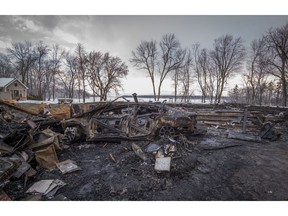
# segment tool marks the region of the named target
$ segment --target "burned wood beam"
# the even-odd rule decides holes
[[[0,100],[0,104],[2,104],[11,108],[19,111],[24,112],[31,115],[37,116],[38,114],[36,113],[22,108],[14,105],[10,103],[8,103],[4,101],[1,99]]]

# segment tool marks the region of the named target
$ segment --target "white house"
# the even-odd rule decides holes
[[[0,99],[7,100],[27,100],[27,95],[28,87],[24,85],[21,81],[16,78],[0,78]]]

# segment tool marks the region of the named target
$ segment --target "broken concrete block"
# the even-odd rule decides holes
[[[154,169],[156,170],[154,171],[168,171],[168,172],[170,171],[171,161],[171,157],[158,157],[160,158],[156,158],[155,165]]]

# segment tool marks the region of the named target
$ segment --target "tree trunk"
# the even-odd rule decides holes
[[[222,95],[222,94],[224,87],[224,79],[221,83],[221,86],[217,100],[217,103],[220,103]]]
[[[282,105],[285,106],[287,105],[287,101],[286,97],[287,95],[287,85],[286,78],[285,67],[285,63],[286,61],[282,59],[281,75],[282,89]],[[284,59],[286,59],[285,56]]]
[[[287,83],[285,78],[285,74],[284,77],[282,79],[282,91],[283,93],[282,94],[283,106],[285,106],[286,108],[287,104]]]
[[[80,86],[80,82],[79,80],[78,87],[78,95],[79,101],[80,103],[80,97],[81,99],[80,93],[81,87]]]
[[[157,102],[158,101],[160,100],[161,92],[162,81],[160,81],[158,88]]]
[[[82,83],[83,81],[83,103],[85,103],[86,90],[85,89],[85,80],[84,77]]]
[[[255,104],[255,100],[256,96],[255,89],[252,85],[252,93],[251,102],[254,106]]]
[[[53,98],[53,102],[55,99],[55,73],[53,76],[53,85],[52,90]]]
[[[154,101],[156,101],[156,93],[155,82],[153,78],[151,77],[152,84],[154,97]]]

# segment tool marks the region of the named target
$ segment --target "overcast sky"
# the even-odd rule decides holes
[[[245,42],[247,48],[252,40],[260,37],[271,27],[278,27],[288,23],[288,16],[198,16],[194,15],[184,16],[101,16],[42,16],[9,16],[0,16],[0,51],[4,52],[6,47],[10,46],[11,42],[18,42],[26,40],[35,41],[41,40],[50,45],[57,43],[64,47],[65,49],[73,51],[78,42],[83,43],[88,51],[96,50],[97,51],[108,52],[121,58],[129,67],[129,75],[123,81],[125,91],[122,93],[129,94],[135,92],[139,94],[148,94],[152,92],[151,84],[144,71],[138,71],[128,62],[131,57],[131,51],[135,49],[142,40],[148,40],[153,39],[159,41],[164,34],[169,33],[175,33],[180,42],[183,47],[188,47],[195,43],[199,43],[203,47],[209,48],[212,46],[214,39],[227,33],[237,37],[241,36]],[[173,88],[169,78],[164,82],[163,93],[173,93]]]
[[[124,83],[126,93],[151,93],[150,81],[140,72],[135,71],[130,65],[128,61],[131,55],[131,51],[139,44],[141,40],[159,39],[164,33],[174,32],[184,47],[199,42],[204,47],[209,48],[215,38],[227,33],[242,37],[248,45],[254,39],[260,37],[269,28],[283,25],[288,22],[288,16],[182,16],[135,16],[113,16],[74,17],[56,16],[44,16],[24,17],[0,16],[0,52],[12,42],[22,41],[26,39],[33,40],[42,40],[49,44],[58,43],[67,48],[73,50],[77,42],[81,42],[90,50],[97,50],[108,51],[118,56],[129,65],[130,73]],[[108,14],[125,15],[129,14],[134,15],[179,15],[183,14],[192,15],[263,15],[288,14],[288,7],[287,0],[263,0],[259,1],[243,0],[239,1],[219,0],[202,0],[198,1],[184,0],[107,0],[103,1],[83,0],[71,0],[67,1],[51,0],[47,1],[31,0],[6,0],[1,3],[0,14],[11,15],[21,14],[26,15],[36,14],[42,15],[47,14],[56,15],[74,15],[91,14],[104,15]],[[252,212],[267,216],[272,212],[277,214],[286,211],[285,203],[274,205],[270,202],[260,205],[254,205],[238,206],[236,202],[228,205],[213,205],[213,208],[206,208],[203,213],[203,206],[189,202],[181,204],[174,202],[163,208],[159,208],[159,203],[151,202],[146,210],[151,210],[151,214],[155,213],[169,215],[176,215],[180,209],[208,215],[215,214],[228,215],[237,208],[237,215],[243,215]],[[110,212],[118,214],[123,212],[127,215],[134,215],[140,207],[127,202],[113,208],[115,204],[111,205]],[[83,207],[88,212],[96,210],[86,203],[79,203],[79,207],[74,204],[69,206],[69,215],[77,215],[83,213]],[[30,207],[26,202],[23,208],[14,208],[15,212],[21,214],[26,210],[28,211],[32,208],[37,211],[43,210],[32,203]],[[164,91],[168,93],[172,91],[171,83],[165,81]],[[107,205],[97,205],[97,212],[107,212]],[[62,213],[58,205],[52,207],[56,209]],[[11,205],[7,206],[7,211],[11,209]]]

